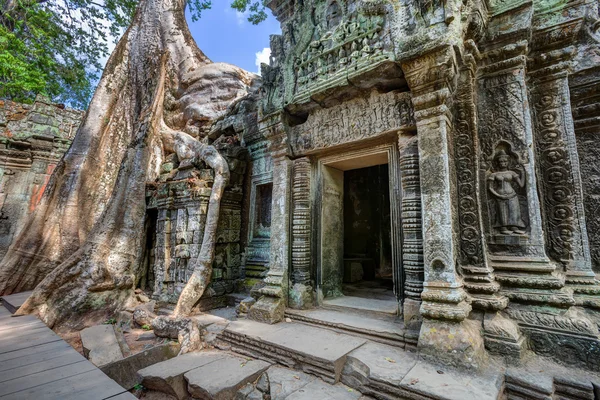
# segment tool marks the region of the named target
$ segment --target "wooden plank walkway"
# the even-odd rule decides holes
[[[13,317],[6,308],[0,305],[0,400],[26,400],[30,399],[59,400],[71,399],[100,400],[108,399],[115,400],[130,400],[136,398],[107,376],[57,335],[36,317],[31,316]]]
[[[14,314],[28,298],[31,295],[32,291],[26,291],[24,292],[18,293],[1,297],[4,307],[12,314]]]

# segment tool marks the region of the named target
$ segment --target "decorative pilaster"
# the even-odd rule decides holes
[[[480,152],[476,134],[477,116],[474,96],[475,90],[475,76],[476,60],[480,55],[475,45],[471,42],[463,57],[464,63],[460,68],[455,95],[454,116],[454,148],[456,171],[459,232],[459,246],[458,259],[464,282],[465,288],[471,297],[473,307],[486,310],[497,310],[504,309],[508,303],[508,299],[498,294],[500,286],[495,280],[492,269],[488,265],[481,221],[480,203],[478,193],[479,189],[477,156]]]
[[[455,214],[453,204],[454,184],[451,151],[452,120],[449,107],[450,91],[455,72],[455,59],[453,49],[449,46],[402,64],[406,79],[413,93],[419,148],[419,161],[422,205],[424,278],[424,287],[420,312],[424,318],[418,344],[421,353],[430,355],[449,363],[474,365],[483,353],[481,336],[477,327],[465,319],[471,310],[462,282],[456,270],[456,239],[454,235]]]
[[[494,271],[496,279],[502,286],[501,294],[516,302],[548,304],[566,308],[574,303],[572,294],[564,289],[564,277],[556,271],[556,265],[547,258],[545,246],[534,154],[532,146],[533,134],[525,76],[527,41],[520,42],[484,54],[485,63],[478,81],[479,106],[478,111],[479,124],[478,135],[481,151],[479,162],[479,177],[484,225],[490,264]]]
[[[313,305],[313,291],[311,283],[311,212],[310,208],[311,178],[311,164],[309,158],[304,157],[294,161],[293,165],[292,184],[292,278],[293,285],[289,294],[289,301],[290,307],[300,309],[311,308]]]
[[[574,290],[576,304],[600,307],[600,287],[592,269],[584,210],[582,184],[570,100],[568,81],[569,60],[574,51],[573,47],[539,53],[530,65],[530,79],[535,132],[535,141],[546,232],[547,249],[550,256],[562,264],[566,277],[566,285]]]
[[[258,291],[262,296],[251,308],[248,314],[249,319],[270,323],[280,322],[284,317],[288,291],[290,256],[290,231],[291,195],[292,162],[287,155],[287,136],[280,118],[280,114],[273,114],[260,122],[260,128],[270,143],[270,149],[273,160],[273,180],[271,226],[271,239],[270,262],[269,270],[264,280],[265,286]]]
[[[403,314],[406,331],[417,331],[417,337],[422,321],[419,311],[421,304],[421,294],[423,290],[424,271],[423,260],[423,246],[421,200],[419,166],[418,143],[416,136],[409,144],[400,143],[400,168],[402,192],[401,208],[402,212],[402,265],[405,273]]]

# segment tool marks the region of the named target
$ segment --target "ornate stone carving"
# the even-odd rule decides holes
[[[404,294],[406,298],[420,301],[423,288],[424,271],[423,260],[423,247],[420,185],[419,166],[418,147],[416,141],[401,152],[400,157],[400,165],[402,188],[402,262],[404,269],[405,276],[404,287]]]
[[[292,274],[293,282],[308,285],[310,284],[311,248],[310,244],[311,225],[310,202],[310,179],[311,171],[309,159],[305,157],[294,161],[293,169],[292,196]]]
[[[486,173],[486,188],[491,196],[490,207],[490,213],[492,222],[492,226],[496,234],[505,235],[525,235],[527,226],[522,216],[521,207],[523,202],[519,196],[526,184],[526,177],[524,169],[522,165],[515,154],[511,152],[511,145],[507,143],[503,143],[498,145],[490,163],[490,167]]]
[[[479,208],[477,173],[477,154],[478,146],[475,129],[476,123],[476,113],[473,95],[474,88],[473,73],[469,67],[462,67],[459,77],[454,112],[454,124],[455,130],[454,149],[457,183],[457,206],[459,229],[459,260],[460,270],[465,281],[465,288],[472,297],[472,303],[474,307],[486,309],[503,309],[507,303],[507,299],[496,295],[500,286],[495,282],[493,274],[486,261],[481,223],[481,214]]]
[[[354,99],[332,108],[315,110],[305,123],[291,128],[291,141],[293,152],[298,155],[305,154],[343,144],[349,144],[357,141],[376,137],[392,131],[414,127],[414,118],[410,94],[406,93],[391,92],[384,94],[373,93],[369,98]]]
[[[291,265],[292,269],[291,276],[294,286],[291,293],[289,302],[291,307],[296,308],[307,308],[312,307],[313,303],[312,299],[311,270],[312,259],[311,250],[311,212],[310,208],[311,196],[311,167],[310,160],[305,157],[294,161],[292,169],[292,216],[291,227],[292,231],[291,256]]]
[[[536,147],[543,191],[546,230],[549,255],[561,261],[566,268],[577,275],[583,274],[593,278],[591,267],[586,228],[583,216],[583,202],[581,190],[581,181],[578,170],[578,159],[571,117],[565,115],[564,106],[570,112],[570,106],[563,98],[564,94],[562,84],[566,87],[566,76],[535,83],[533,92],[536,134]],[[561,80],[565,80],[561,85]]]
[[[294,101],[299,102],[307,101],[312,93],[320,90],[325,82],[328,87],[338,82],[344,82],[350,77],[363,73],[365,69],[372,69],[374,64],[382,61],[393,60],[393,53],[385,51],[382,41],[384,22],[384,9],[383,4],[375,1],[363,2],[359,10],[353,13],[348,13],[334,0],[329,5],[323,16],[323,22],[318,23],[312,40],[295,62],[296,82]]]

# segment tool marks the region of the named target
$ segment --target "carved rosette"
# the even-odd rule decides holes
[[[401,181],[402,187],[402,259],[405,275],[404,289],[405,297],[419,301],[421,300],[421,293],[423,290],[424,268],[423,263],[423,249],[420,182],[418,148],[416,141],[403,150],[400,156]]]
[[[307,157],[303,157],[294,161],[293,168],[292,197],[292,273],[293,284],[298,284],[310,285],[311,247],[311,240],[310,236],[311,228],[310,195],[310,180],[311,168],[310,161]]]

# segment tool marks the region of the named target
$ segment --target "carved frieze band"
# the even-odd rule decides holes
[[[310,183],[311,167],[310,160],[306,157],[294,160],[293,169],[292,196],[292,204],[293,208],[292,213],[292,278],[294,283],[310,284],[311,246],[310,234],[311,230],[310,205]]]
[[[415,127],[413,108],[410,94],[406,92],[389,92],[391,93],[379,94],[375,93],[366,99],[361,98],[348,101],[332,108],[315,110],[309,116],[306,122],[291,128],[290,143],[294,154],[302,155],[336,146],[374,138],[383,134],[399,130]]]
[[[421,201],[418,147],[416,140],[401,152],[400,161],[402,192],[402,258],[405,275],[405,297],[416,300],[420,300],[423,289],[424,272],[423,255],[422,221],[421,216]]]

